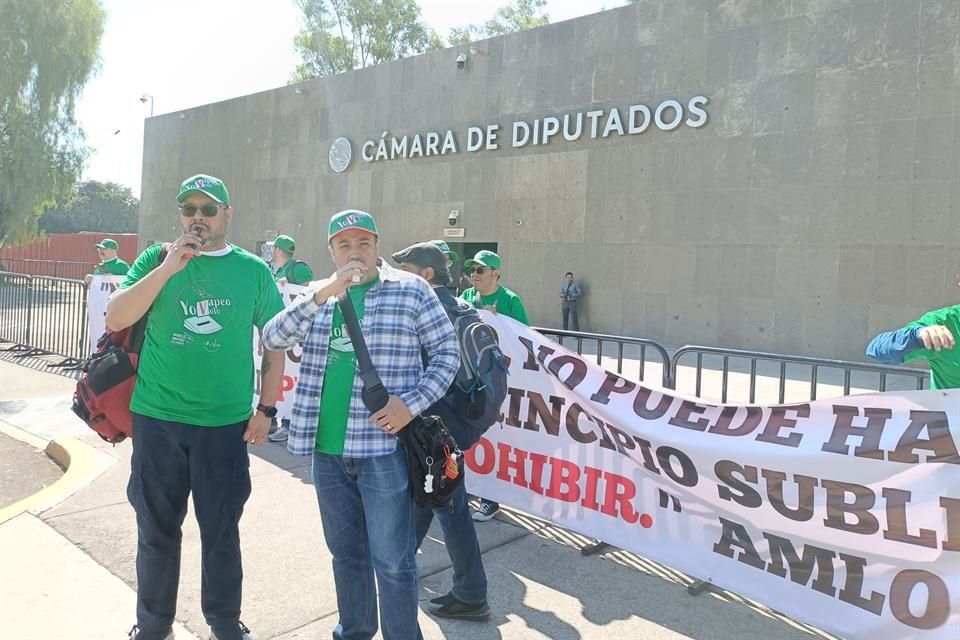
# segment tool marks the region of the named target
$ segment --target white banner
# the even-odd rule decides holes
[[[88,329],[91,353],[96,352],[96,345],[99,339],[105,331],[105,316],[108,298],[125,278],[125,276],[111,275],[94,275],[88,289]]]
[[[510,389],[501,426],[494,426],[467,455],[469,492],[508,504],[586,535],[651,558],[849,639],[957,639],[960,621],[960,390],[871,394],[782,406],[726,406],[704,403],[653,387],[642,386],[606,371],[512,320],[485,312],[485,319],[495,326],[510,360]]]

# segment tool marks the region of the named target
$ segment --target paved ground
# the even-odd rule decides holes
[[[629,552],[612,549],[601,555],[583,558],[579,550],[590,541],[576,534],[511,510],[478,527],[490,588],[491,619],[484,624],[438,620],[420,613],[425,639],[598,639],[809,640],[831,636],[729,593],[710,593],[694,598],[685,593],[690,577]],[[52,508],[25,513],[0,524],[0,548],[18,550],[8,562],[0,563],[0,600],[13,611],[4,617],[4,637],[41,640],[122,638],[133,622],[136,526],[124,493],[129,467],[129,446],[110,447],[68,413],[73,380],[45,371],[43,364],[33,360],[17,364],[0,354],[0,420],[47,440],[73,441],[105,465],[94,465],[72,493]],[[244,620],[261,639],[327,638],[338,616],[328,553],[324,545],[307,461],[289,456],[280,444],[251,448],[254,491],[242,521],[245,568]],[[196,523],[190,514],[184,526],[184,546],[178,617],[178,638],[207,637],[199,605],[199,547]],[[421,574],[421,602],[447,591],[450,583],[450,561],[435,529],[417,559]]]
[[[62,469],[41,450],[4,434],[0,433],[0,510],[26,498],[51,485],[63,476]]]

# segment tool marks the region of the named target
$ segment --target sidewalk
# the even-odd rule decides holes
[[[593,557],[582,557],[579,551],[589,539],[506,508],[495,520],[477,526],[490,588],[491,619],[483,623],[441,620],[421,612],[420,621],[426,640],[446,638],[486,639],[610,639],[808,640],[832,637],[732,594],[714,593],[694,598],[685,593],[690,577],[631,553],[614,549]],[[55,507],[0,523],[0,546],[15,560],[0,567],[0,600],[17,613],[4,637],[83,640],[123,638],[134,620],[136,525],[125,496],[130,446],[108,446],[71,416],[67,400],[74,381],[0,358],[0,419],[49,440],[70,437],[110,464]],[[241,523],[245,567],[243,619],[259,640],[329,638],[338,617],[329,553],[323,541],[319,515],[309,477],[309,459],[290,457],[282,445],[251,446],[254,490]],[[199,639],[208,637],[199,604],[199,538],[192,512],[185,522],[178,620]],[[418,557],[421,579],[421,603],[450,589],[450,563],[436,525]],[[194,637],[180,632],[178,638]]]

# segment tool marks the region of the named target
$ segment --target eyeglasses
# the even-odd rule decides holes
[[[200,206],[191,204],[179,205],[180,213],[186,217],[194,217],[198,211],[205,217],[213,217],[217,215],[220,209],[225,208],[223,205],[219,205],[209,204]]]
[[[476,274],[481,275],[490,269],[489,267],[473,267],[470,271],[471,274]]]

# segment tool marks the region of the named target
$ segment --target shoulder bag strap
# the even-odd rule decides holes
[[[371,360],[354,306],[348,292],[346,291],[336,298],[348,329],[350,339],[354,347],[359,373],[363,386],[362,400],[369,411],[373,413],[386,406],[389,396]]]

